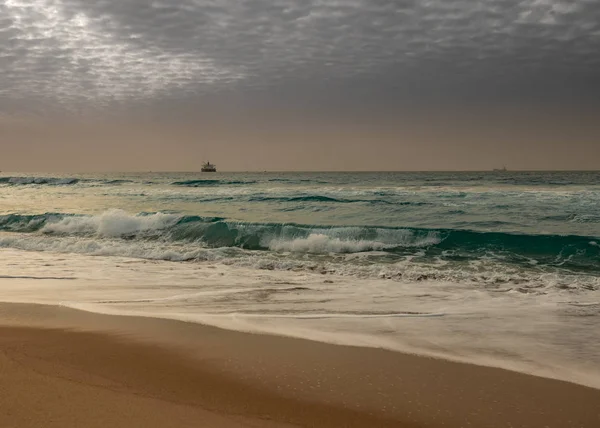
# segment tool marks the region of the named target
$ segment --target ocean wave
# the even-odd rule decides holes
[[[48,236],[63,236],[142,241],[159,241],[163,243],[180,243],[191,248],[203,247],[208,248],[233,247],[248,250],[312,254],[338,254],[372,252],[380,252],[397,257],[417,256],[428,258],[439,258],[452,262],[463,262],[491,258],[521,266],[551,266],[578,271],[600,270],[600,248],[598,238],[572,235],[533,235],[496,232],[483,232],[455,229],[427,229],[360,226],[328,226],[275,223],[253,223],[230,221],[216,217],[186,216],[177,214],[157,213],[130,214],[120,210],[111,210],[96,216],[51,213],[40,215],[23,215],[13,214],[0,216],[0,231],[38,234]]]
[[[148,215],[132,215],[120,210],[110,210],[100,215],[94,216],[67,216],[59,219],[53,217],[41,227],[40,232],[48,234],[83,235],[95,235],[103,237],[130,237],[154,234],[175,225],[180,219],[179,215],[159,213]]]
[[[161,196],[160,199],[164,200],[194,202],[218,202],[229,201],[259,203],[280,203],[285,204],[290,203],[294,204],[305,203],[346,204],[361,203],[365,204],[398,206],[422,206],[433,205],[429,202],[419,201],[390,201],[377,198],[369,199],[367,194],[365,198],[342,197],[338,197],[314,194],[298,194],[294,192],[287,195],[270,196],[264,193],[255,193],[250,195],[246,192],[237,192],[233,195],[229,192],[222,195],[209,194],[205,195],[189,194],[177,194],[177,193]],[[289,205],[284,209],[292,209]]]
[[[125,184],[134,183],[134,181],[133,180],[125,179],[114,179],[112,180],[104,180],[103,182],[106,184],[110,185],[114,185]]]
[[[81,179],[75,178],[51,177],[24,177],[17,176],[13,177],[0,177],[0,184],[19,185],[70,185],[79,183]]]
[[[61,186],[65,186],[79,184],[96,185],[118,185],[135,183],[135,181],[127,179],[112,179],[63,177],[53,177],[17,176],[8,176],[6,177],[0,177],[0,184],[16,186],[39,185]]]
[[[369,261],[365,256],[370,253],[338,254],[331,256],[316,255],[308,258],[304,253],[281,253],[274,251],[254,251],[233,247],[210,248],[185,242],[166,242],[154,240],[125,240],[95,237],[63,236],[23,233],[0,233],[0,248],[9,248],[37,252],[41,251],[99,256],[122,257],[171,262],[198,262],[261,270],[303,272],[324,275],[325,283],[335,279],[327,279],[330,275],[353,278],[386,280],[405,283],[452,283],[483,288],[489,291],[522,295],[544,295],[551,289],[575,297],[574,292],[600,291],[600,276],[593,273],[587,274],[575,273],[561,269],[517,269],[509,263],[491,259],[472,260],[468,263],[445,263],[441,257],[422,262],[416,257],[406,257],[393,263],[385,263],[385,252],[372,252],[378,257]]]
[[[71,236],[26,235],[18,234],[0,235],[0,248],[12,248],[26,251],[80,254],[95,256],[112,256],[151,260],[160,260],[176,262],[196,261],[207,261],[225,259],[226,256],[221,257],[218,251],[208,251],[204,248],[152,241],[130,240],[120,240],[100,238],[77,237]]]
[[[363,240],[343,240],[339,238],[333,238],[324,234],[312,234],[305,238],[299,238],[290,240],[282,239],[274,239],[269,244],[269,249],[276,251],[283,251],[309,253],[354,253],[367,251],[382,250],[389,248],[393,244],[386,244],[382,242]]]
[[[495,178],[498,183],[513,185],[542,186],[564,186],[582,184],[588,183],[584,176],[580,175],[576,175],[559,177],[555,177],[551,174],[538,173],[536,174],[521,174]]]
[[[439,232],[403,229],[368,227],[335,227],[272,223],[250,223],[227,221],[223,219],[160,213],[133,215],[120,210],[111,210],[96,216],[48,213],[43,215],[19,215],[15,214],[0,216],[0,230],[15,232],[37,232],[47,235],[78,236],[94,236],[104,238],[143,239],[160,239],[171,242],[199,242],[209,247],[236,247],[253,250],[265,250],[316,253],[347,253],[374,250],[419,247],[440,243]]]
[[[268,197],[260,196],[252,197],[248,200],[251,202],[327,202],[342,203],[347,201],[345,200],[326,196],[318,195],[305,195],[303,196],[277,197]]]
[[[310,183],[315,184],[328,184],[331,182],[318,179],[298,179],[278,178],[271,178],[273,179],[268,179],[267,182],[281,183],[294,184]]]
[[[65,214],[45,213],[47,214],[35,215],[22,215],[16,214],[0,215],[0,231],[17,232],[26,233],[38,231],[40,229],[45,225],[54,221],[54,220],[59,221],[69,215]]]
[[[280,202],[285,203],[292,202],[290,203],[301,202],[313,202],[320,203],[318,202],[333,203],[362,203],[373,204],[396,205],[405,206],[409,205],[418,206],[428,205],[428,203],[416,201],[413,202],[409,201],[391,201],[380,199],[364,199],[342,198],[338,198],[322,195],[301,195],[299,196],[282,196],[278,197],[264,196],[254,196],[249,198],[249,202]]]
[[[175,186],[196,187],[205,187],[225,185],[243,185],[256,184],[258,181],[250,180],[229,180],[207,179],[202,179],[198,180],[194,180],[178,181],[170,183]]]
[[[568,216],[568,222],[579,223],[600,223],[600,215],[594,214],[575,214]]]

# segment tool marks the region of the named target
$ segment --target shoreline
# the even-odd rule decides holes
[[[104,315],[56,306],[0,303],[0,390],[9,391],[0,398],[0,425],[5,426],[78,426],[86,419],[85,426],[126,426],[143,421],[146,426],[184,426],[203,421],[209,426],[335,426],[456,427],[463,426],[492,427],[519,426],[528,427],[595,427],[600,425],[600,390],[562,381],[538,377],[502,369],[459,363],[380,349],[328,344],[309,340],[224,330],[215,327],[163,319]],[[124,395],[138,413],[126,408],[98,416],[98,408],[118,408]],[[45,415],[56,415],[55,419],[34,419]],[[170,415],[171,425],[159,415]]]
[[[283,332],[279,329],[270,327],[252,328],[237,326],[233,327],[227,323],[207,321],[208,315],[202,320],[192,316],[171,316],[164,314],[149,315],[116,311],[92,309],[84,303],[78,304],[63,305],[56,303],[41,303],[26,301],[20,302],[0,301],[0,305],[29,305],[47,307],[58,307],[66,310],[109,317],[136,319],[159,320],[169,322],[195,325],[204,328],[221,330],[227,332],[283,338],[313,342],[328,345],[355,348],[365,348],[455,363],[508,371],[514,373],[546,379],[569,383],[593,389],[600,390],[600,384],[596,373],[591,374],[583,370],[575,371],[571,369],[566,376],[564,368],[556,366],[545,366],[538,364],[532,364],[525,366],[516,364],[511,360],[505,360],[489,355],[481,356],[463,356],[446,352],[437,352],[432,350],[409,345],[395,346],[384,341],[374,341],[368,336],[353,336],[353,340],[334,338],[334,333],[330,332],[318,335]],[[2,319],[0,313],[0,324]]]

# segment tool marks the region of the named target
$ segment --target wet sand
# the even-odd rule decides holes
[[[334,427],[600,427],[600,390],[560,381],[536,377],[499,369],[458,363],[376,349],[332,345],[291,338],[242,333],[182,322],[146,318],[99,315],[59,307],[0,303],[0,427],[285,427],[289,426]]]

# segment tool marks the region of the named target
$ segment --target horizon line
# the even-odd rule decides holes
[[[500,173],[523,172],[600,172],[600,169],[509,169],[505,170],[483,169],[467,169],[445,170],[441,169],[419,170],[257,170],[225,170],[214,172],[203,172],[199,170],[136,170],[128,171],[124,170],[120,171],[114,170],[76,171],[8,171],[0,170],[0,174],[8,174],[12,173],[19,174],[28,174],[32,173],[39,174],[99,174],[103,173],[118,174],[166,173],[196,173],[206,175],[210,175],[224,173],[271,173],[275,174],[280,173]]]

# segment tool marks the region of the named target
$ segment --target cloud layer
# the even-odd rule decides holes
[[[320,91],[332,85],[342,91],[352,87],[368,92],[375,89],[393,96],[407,89],[415,97],[421,88],[416,83],[442,90],[465,90],[467,81],[485,85],[498,80],[518,89],[544,80],[550,83],[546,88],[569,85],[598,92],[597,71],[600,67],[600,3],[596,0],[485,0],[477,2],[465,0],[143,0],[0,0],[0,111],[7,115],[45,105],[73,108],[82,106],[103,107],[130,102],[158,102],[165,99],[192,98],[224,91],[274,91],[278,88],[318,87]]]

